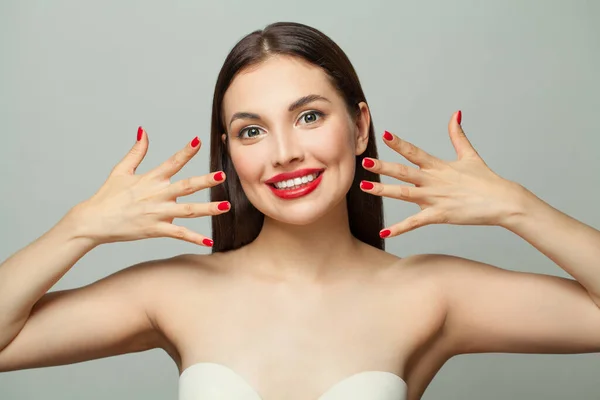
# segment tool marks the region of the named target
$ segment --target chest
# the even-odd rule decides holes
[[[217,281],[203,292],[185,288],[178,294],[177,300],[161,313],[161,326],[179,354],[180,372],[199,363],[214,363],[225,366],[258,392],[266,393],[263,398],[316,399],[336,382],[365,371],[386,371],[402,377],[407,360],[439,327],[441,316],[427,285],[405,284],[391,285],[363,282],[359,281],[313,289],[283,285],[222,285]]]

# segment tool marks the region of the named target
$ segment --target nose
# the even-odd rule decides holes
[[[272,135],[273,142],[272,161],[272,165],[275,167],[285,166],[296,162],[300,162],[304,160],[304,151],[294,132],[290,132],[286,130],[281,130],[273,134]]]

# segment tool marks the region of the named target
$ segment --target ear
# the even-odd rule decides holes
[[[355,123],[356,136],[355,137],[355,155],[359,155],[363,153],[366,149],[368,144],[370,123],[371,123],[370,115],[370,111],[368,105],[364,102],[360,102],[358,105],[359,111]]]
[[[221,139],[224,144],[226,144],[226,142],[227,134],[223,133],[225,134],[222,134]]]

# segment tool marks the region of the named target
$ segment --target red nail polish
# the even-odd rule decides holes
[[[368,190],[373,189],[374,185],[370,182],[366,181],[361,181],[361,183],[360,185],[362,189],[364,189]]]
[[[457,121],[460,126],[462,119],[462,113],[460,109],[457,114]]]
[[[214,246],[213,245],[213,240],[209,239],[203,239],[202,243],[207,246],[210,247]]]
[[[390,132],[386,131],[385,132],[383,136],[385,140],[391,141],[393,139],[393,135]]]
[[[230,207],[229,202],[225,201],[218,204],[217,208],[222,211],[229,210]]]
[[[363,161],[363,166],[367,168],[372,168],[375,164],[373,160],[369,158],[364,158]]]
[[[224,180],[224,176],[223,172],[218,172],[214,175],[214,179],[217,181],[222,181]]]
[[[391,233],[391,231],[387,229],[380,231],[380,236],[381,238],[385,238],[389,236]]]
[[[138,128],[137,135],[137,141],[140,141],[142,139],[143,133],[143,129],[140,125]]]
[[[192,140],[191,145],[193,148],[197,147],[200,142],[201,141],[197,138],[199,137],[196,137]]]

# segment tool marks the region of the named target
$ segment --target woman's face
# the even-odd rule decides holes
[[[223,102],[223,112],[230,155],[245,194],[254,206],[268,217],[290,224],[308,224],[318,219],[343,201],[352,183],[355,171],[355,156],[363,152],[367,144],[370,119],[366,103],[360,103],[360,119],[352,118],[347,109],[344,100],[337,92],[322,69],[300,59],[284,56],[274,56],[262,63],[240,72],[234,79],[225,94]]]

